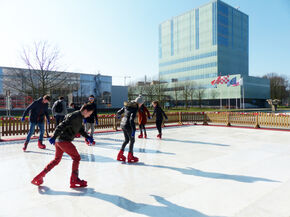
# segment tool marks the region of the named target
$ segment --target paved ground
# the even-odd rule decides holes
[[[36,187],[29,182],[53,157],[55,148],[49,144],[47,150],[41,150],[36,147],[36,142],[30,143],[26,154],[22,152],[22,142],[0,143],[0,217],[60,217],[67,216],[86,217],[90,216],[111,217],[137,217],[141,216],[164,217],[220,217],[224,216],[239,217],[290,217],[290,132],[203,126],[188,126],[164,128],[164,140],[156,140],[156,129],[149,130],[149,139],[145,140],[137,139],[135,147],[135,155],[140,158],[140,163],[132,165],[119,163],[115,159],[123,137],[122,133],[96,134],[97,145],[93,147],[87,147],[80,138],[75,143],[82,157],[80,168],[80,177],[88,181],[88,188],[80,190],[69,189],[69,179],[72,161],[66,154],[62,162],[48,174],[42,187]]]

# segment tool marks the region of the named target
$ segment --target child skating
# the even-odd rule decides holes
[[[139,95],[136,100],[138,99],[142,104],[141,105],[138,110],[138,120],[140,132],[140,136],[139,134],[138,138],[143,138],[143,130],[144,132],[144,138],[147,138],[147,135],[145,126],[147,122],[147,116],[150,120],[151,119],[150,114],[148,110],[144,104],[145,101],[141,95]]]
[[[135,135],[136,129],[135,122],[134,122],[138,108],[139,104],[141,107],[142,103],[141,99],[137,98],[136,99],[135,101],[127,102],[124,103],[124,107],[120,109],[117,113],[118,118],[119,117],[124,113],[124,116],[121,121],[121,127],[123,131],[125,139],[125,140],[122,145],[121,149],[118,154],[117,159],[119,161],[126,161],[126,157],[124,156],[124,152],[126,145],[130,142],[129,150],[127,158],[128,163],[134,163],[139,161],[139,159],[133,155],[133,150],[135,139]]]
[[[157,138],[162,138],[162,129],[163,115],[167,121],[168,119],[165,113],[160,106],[158,101],[153,101],[152,104],[154,108],[154,111],[152,117],[153,118],[155,114],[156,116],[156,126],[158,130],[158,133]]]
[[[42,184],[44,176],[52,169],[59,164],[62,158],[64,152],[68,154],[73,160],[72,167],[72,171],[70,181],[70,188],[86,187],[88,183],[84,180],[79,179],[78,174],[79,163],[81,158],[76,148],[73,144],[72,141],[77,133],[79,133],[87,139],[91,143],[93,143],[93,138],[89,136],[85,131],[82,124],[83,118],[89,117],[93,112],[95,108],[94,105],[88,104],[84,104],[80,110],[81,111],[76,111],[67,115],[66,116],[63,122],[60,123],[55,130],[52,137],[48,140],[51,144],[55,144],[55,158],[45,167],[43,171],[36,176],[31,182],[33,184],[38,186]]]

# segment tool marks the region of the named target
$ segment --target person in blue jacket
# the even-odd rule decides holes
[[[49,123],[48,104],[52,98],[48,95],[44,95],[46,96],[41,97],[30,104],[26,109],[23,114],[21,121],[24,122],[25,118],[28,114],[29,112],[29,118],[30,126],[28,134],[25,142],[23,147],[23,151],[26,151],[29,141],[35,130],[35,126],[38,125],[40,132],[40,134],[38,142],[38,146],[40,149],[44,149],[47,147],[41,142],[43,142],[44,128],[44,116],[46,116],[47,121],[49,125]]]

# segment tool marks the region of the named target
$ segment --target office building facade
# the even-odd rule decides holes
[[[204,90],[203,100],[228,99],[240,99],[244,96],[247,102],[255,104],[258,101],[263,104],[266,99],[270,97],[270,86],[268,80],[249,76],[249,18],[246,14],[219,0],[214,0],[207,4],[167,20],[159,25],[159,77],[162,82],[166,82],[168,87],[169,94],[176,81],[181,87],[188,83],[192,83],[194,88]],[[243,77],[243,85],[212,84],[212,81],[217,79],[220,75],[222,79],[225,75],[229,81],[235,78],[238,84]],[[259,87],[259,93],[257,93],[257,87]]]

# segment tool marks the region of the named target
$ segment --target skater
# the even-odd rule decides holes
[[[92,114],[88,117],[84,119],[85,129],[86,133],[88,133],[89,129],[91,130],[90,135],[93,138],[94,131],[95,127],[95,123],[97,127],[98,123],[97,108],[96,102],[95,104],[94,100],[94,96],[92,94],[89,98],[88,104],[92,104],[94,107],[95,108]],[[85,139],[86,144],[89,145],[91,144]],[[94,141],[92,145],[95,145],[95,143]]]
[[[126,161],[126,157],[124,156],[124,152],[126,145],[130,142],[129,150],[128,155],[128,163],[134,163],[139,161],[139,159],[133,155],[133,149],[135,140],[135,136],[136,128],[134,120],[135,120],[136,114],[138,110],[138,106],[141,106],[143,102],[142,102],[141,98],[136,98],[137,101],[126,102],[124,103],[124,107],[120,109],[117,113],[117,115],[118,119],[124,112],[124,116],[121,121],[121,127],[123,131],[125,139],[119,152],[117,158],[118,161]]]
[[[41,142],[43,142],[44,128],[44,114],[46,117],[48,125],[50,123],[49,119],[48,110],[48,104],[51,98],[47,95],[43,96],[33,102],[27,107],[22,116],[21,121],[24,122],[25,118],[28,114],[29,112],[29,117],[30,127],[26,140],[23,147],[23,151],[26,151],[29,141],[35,130],[35,126],[38,125],[40,131],[40,135],[38,141],[38,146],[40,149],[44,149],[47,147]]]
[[[76,105],[76,104],[72,102],[70,105],[71,108],[75,110],[74,111],[80,110],[80,107]]]
[[[60,123],[55,130],[52,137],[48,140],[51,144],[55,144],[55,158],[45,167],[43,171],[36,176],[31,182],[33,184],[38,186],[42,184],[44,176],[52,169],[57,165],[58,165],[62,158],[64,152],[68,154],[73,160],[72,167],[72,171],[70,181],[70,188],[87,187],[87,182],[78,178],[78,170],[79,166],[80,156],[76,148],[73,144],[72,141],[77,133],[81,133],[91,144],[93,142],[93,138],[88,135],[85,131],[82,124],[84,118],[89,117],[93,112],[95,108],[92,104],[84,104],[80,110],[81,111],[76,111],[67,115],[66,116],[63,122]]]
[[[147,116],[150,120],[151,119],[150,114],[148,110],[144,104],[145,101],[141,95],[139,95],[136,99],[135,101],[141,100],[139,101],[142,103],[138,110],[138,120],[140,132],[140,136],[139,134],[138,138],[143,138],[143,129],[144,131],[144,137],[146,140],[147,136],[146,130],[145,126],[147,122]]]
[[[154,111],[152,117],[153,118],[156,113],[156,126],[158,130],[158,133],[157,138],[161,139],[162,137],[162,129],[163,115],[167,121],[168,119],[165,113],[159,105],[159,102],[157,101],[153,101],[152,104],[154,108]]]
[[[54,103],[52,109],[52,113],[56,120],[56,128],[59,124],[59,123],[63,121],[66,114],[67,114],[67,110],[66,103],[64,100],[64,97],[60,96],[58,100]]]

